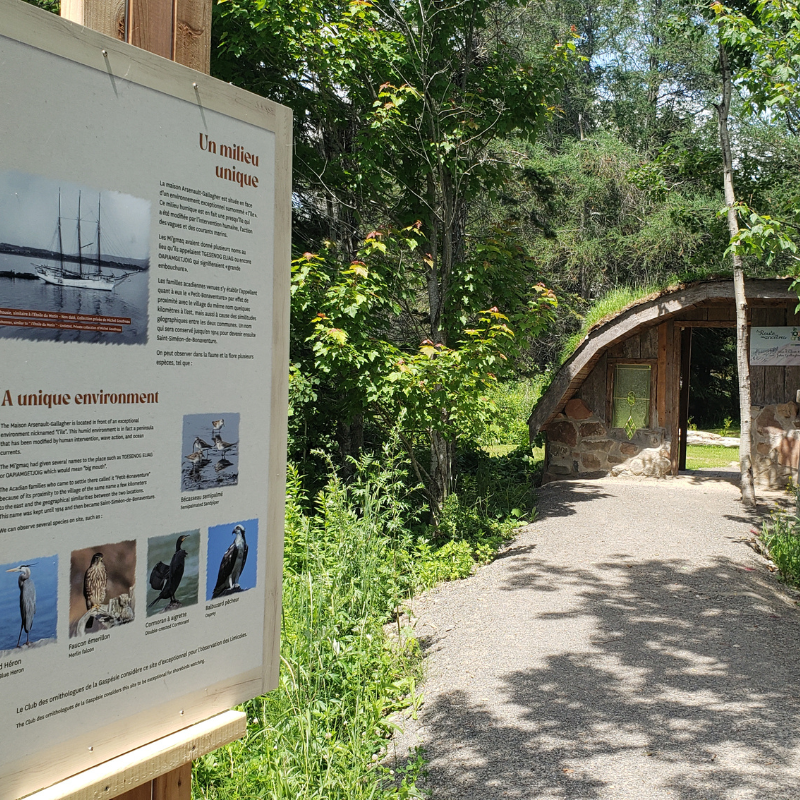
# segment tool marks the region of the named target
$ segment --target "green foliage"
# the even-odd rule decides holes
[[[516,338],[505,316],[495,307],[475,313],[453,347],[426,338],[413,349],[392,341],[389,323],[411,299],[407,287],[396,277],[402,270],[403,259],[413,257],[422,236],[418,225],[393,232],[372,232],[355,262],[339,268],[337,254],[328,250],[319,255],[307,253],[293,263],[293,305],[296,314],[306,317],[307,343],[311,345],[308,373],[335,376],[339,389],[347,396],[350,409],[368,415],[387,431],[396,429],[433,510],[437,498],[430,474],[417,454],[420,443],[430,445],[435,434],[450,440],[473,437],[494,421],[495,407],[488,395],[516,349]],[[556,304],[554,294],[538,283],[530,287],[520,326],[528,337],[540,329]],[[490,242],[493,258],[503,259],[503,246]]]
[[[740,413],[736,355],[736,331],[732,328],[694,328],[692,332],[689,407],[689,413],[703,431],[723,426],[727,417],[729,429],[734,419],[738,421]]]
[[[485,427],[475,441],[482,447],[489,449],[498,445],[505,445],[514,449],[519,448],[528,452],[530,448],[527,420],[534,406],[538,401],[546,384],[546,376],[538,375],[532,379],[524,378],[499,382],[489,388],[487,396],[493,410],[490,424]]]
[[[794,585],[800,585],[800,530],[797,517],[793,515],[777,512],[771,515],[771,521],[763,524],[759,538],[766,548],[769,556],[775,564],[783,580]]]
[[[277,800],[403,800],[422,796],[414,784],[425,763],[419,753],[399,775],[392,775],[372,758],[383,751],[393,730],[389,715],[406,707],[414,714],[422,699],[416,688],[420,675],[420,651],[411,631],[399,626],[402,603],[420,589],[469,575],[476,564],[488,561],[520,521],[520,513],[503,515],[491,498],[466,491],[464,503],[451,494],[439,536],[419,526],[405,464],[396,454],[396,441],[390,439],[378,458],[363,457],[355,466],[355,477],[345,485],[328,459],[328,482],[312,499],[304,489],[295,467],[289,469],[286,514],[280,682],[276,690],[244,705],[248,718],[247,738],[194,761],[193,797],[208,800],[254,800],[265,797]]]
[[[24,1],[50,12],[59,15],[60,11],[61,0],[26,0]]]

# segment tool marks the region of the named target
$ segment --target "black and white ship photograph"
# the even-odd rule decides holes
[[[183,419],[182,450],[181,491],[204,490],[238,484],[239,468],[239,413],[206,413],[185,415]]]
[[[0,337],[65,342],[140,344],[147,342],[149,278],[150,201],[128,195],[15,171],[0,172]]]

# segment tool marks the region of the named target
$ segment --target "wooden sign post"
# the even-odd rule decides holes
[[[212,0],[62,0],[61,19],[17,0],[0,1],[0,231],[0,488],[0,800],[190,800],[192,760],[246,735],[246,715],[230,708],[276,687],[278,679],[287,421],[291,198],[291,114],[288,109],[209,77]]]

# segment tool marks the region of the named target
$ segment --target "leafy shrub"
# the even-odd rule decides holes
[[[387,620],[398,619],[402,602],[420,588],[469,575],[476,562],[490,561],[502,540],[510,535],[520,514],[504,516],[495,500],[475,494],[489,480],[490,468],[509,471],[513,459],[486,466],[480,479],[471,473],[468,493],[449,498],[439,534],[413,537],[410,528],[419,524],[411,502],[412,495],[406,466],[389,443],[378,458],[366,456],[355,464],[355,478],[347,485],[338,476],[328,458],[328,482],[313,498],[308,495],[295,468],[289,468],[286,514],[280,678],[277,689],[244,705],[248,718],[247,738],[195,761],[192,796],[206,800],[404,800],[422,796],[414,784],[425,762],[419,755],[400,774],[392,775],[375,760],[394,730],[388,716],[401,708],[417,708],[422,699],[415,689],[419,677],[420,649],[410,630],[390,639],[383,630]]]
[[[770,522],[763,525],[759,538],[766,548],[770,557],[775,564],[783,581],[797,585],[800,585],[800,528],[797,517],[788,514],[778,513],[772,515]]]
[[[546,380],[545,375],[541,374],[532,379],[522,379],[497,383],[489,393],[489,399],[495,409],[494,422],[483,431],[477,442],[480,447],[489,448],[505,445],[530,451],[530,444],[527,420],[532,410],[542,393]]]

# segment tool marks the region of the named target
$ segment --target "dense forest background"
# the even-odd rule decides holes
[[[739,10],[677,0],[616,0],[426,3],[310,2],[298,7],[260,0],[233,0],[215,5],[212,74],[292,107],[295,114],[295,261],[291,438],[293,458],[307,466],[313,448],[335,452],[346,473],[348,458],[398,432],[435,519],[458,473],[458,456],[475,448],[497,420],[503,380],[546,382],[588,322],[639,294],[677,281],[730,274],[718,113],[722,95],[721,45],[734,76],[729,124],[741,228],[756,231],[744,252],[747,275],[791,273],[796,259],[791,247],[800,161],[796,96],[790,90],[797,62],[768,46],[797,27],[781,4],[772,18],[761,6],[744,4]],[[738,417],[734,345],[707,337],[696,345],[697,372],[695,396],[704,425],[720,425],[726,416]],[[785,88],[767,97],[758,94],[770,81]]]

